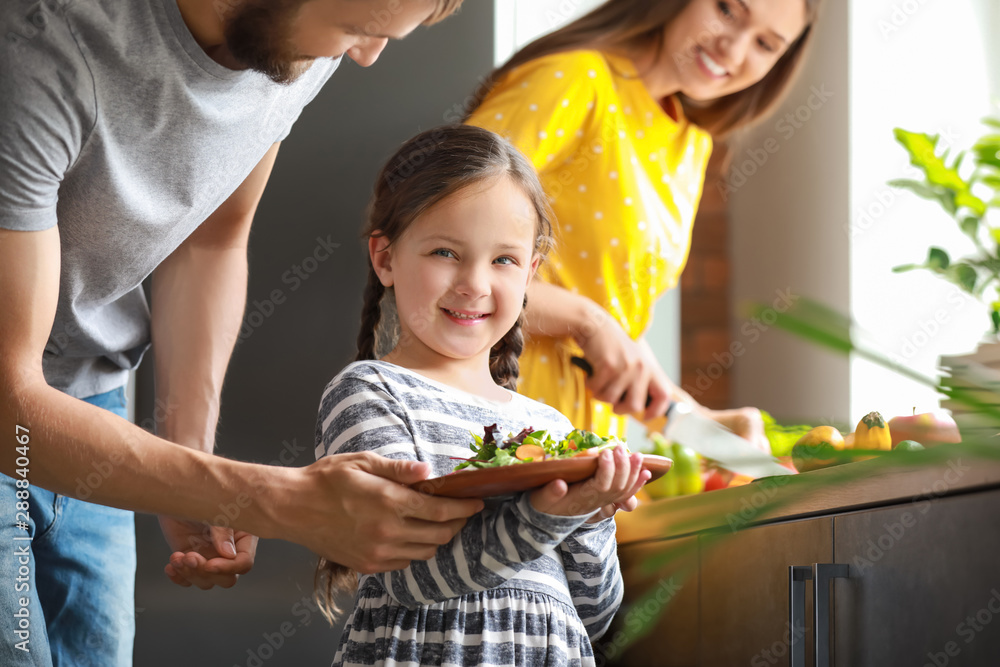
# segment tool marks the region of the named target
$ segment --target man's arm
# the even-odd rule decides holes
[[[232,195],[154,270],[152,285],[152,340],[154,353],[157,414],[163,416],[156,430],[165,439],[203,452],[213,452],[224,377],[235,345],[246,300],[248,238],[253,218],[274,164],[279,144],[274,145]],[[257,537],[220,527],[210,528],[198,523],[162,516],[159,523],[173,552],[164,572],[179,586],[197,585],[203,589],[217,585],[228,587],[253,567]]]
[[[169,441],[206,452],[213,452],[223,379],[238,335],[247,295],[247,245],[252,220],[273,166],[279,144],[275,144],[234,193],[168,257],[154,271],[152,283],[152,338],[155,361],[157,411],[166,416],[157,426],[158,433]]]

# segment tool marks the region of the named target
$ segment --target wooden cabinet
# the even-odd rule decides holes
[[[787,610],[789,591],[788,567],[795,565],[829,562],[833,555],[832,519],[824,518],[805,521],[796,521],[748,529],[737,533],[701,535],[701,592],[700,619],[701,634],[699,664],[708,667],[757,666],[787,664],[791,638]],[[811,646],[812,614],[806,616],[806,643]]]
[[[719,526],[678,537],[635,539],[618,539],[626,591],[625,602],[609,633],[597,645],[600,664],[645,666],[765,667],[790,665],[791,628],[789,624],[789,567],[839,563],[847,578],[834,578],[829,585],[827,665],[838,667],[1000,667],[1000,483],[971,488],[956,486],[931,498],[920,485],[879,507],[834,506],[821,515],[811,505],[807,517],[792,512],[737,532]],[[814,666],[813,582],[805,581],[804,658],[802,665]],[[680,585],[669,598],[655,602],[654,594]]]
[[[627,545],[619,548],[619,557],[626,586],[623,605],[610,631],[594,646],[599,656],[609,664],[638,664],[636,660],[651,660],[650,664],[666,667],[686,667],[698,664],[700,650],[699,641],[699,611],[700,591],[698,539],[694,537],[683,537],[662,542]]]
[[[850,565],[850,578],[834,582],[834,665],[840,667],[929,666],[936,667],[994,667],[1000,664],[1000,490],[913,503],[899,507],[850,514],[834,518],[835,560]]]

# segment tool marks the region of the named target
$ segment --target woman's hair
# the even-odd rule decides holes
[[[610,0],[569,24],[530,43],[518,51],[503,65],[494,71],[477,92],[470,113],[485,99],[494,84],[513,69],[530,61],[556,53],[581,49],[592,49],[624,54],[638,49],[655,48],[658,57],[662,49],[663,29],[694,0]],[[681,94],[677,95],[687,118],[719,138],[764,118],[780,103],[801,67],[821,0],[804,0],[808,22],[803,31],[761,80],[747,88],[706,103],[693,100]]]
[[[387,239],[391,247],[417,218],[445,199],[468,188],[502,178],[508,178],[521,189],[531,203],[536,217],[534,252],[544,258],[551,244],[551,212],[541,184],[531,162],[510,143],[495,133],[474,126],[456,125],[439,127],[419,134],[402,145],[383,167],[378,176],[362,233],[363,238],[379,237]],[[375,359],[391,349],[395,341],[385,346],[376,346],[377,333],[387,326],[386,320],[394,310],[391,287],[388,291],[382,284],[369,258],[368,275],[357,345],[356,361]],[[518,358],[523,348],[523,311],[516,323],[490,351],[489,363],[494,382],[511,390],[515,389],[519,371]],[[334,599],[335,592],[350,590],[356,585],[356,574],[344,566],[320,559],[317,569],[316,582],[321,611],[331,622],[338,611]]]
[[[435,4],[435,8],[431,15],[424,21],[424,25],[433,25],[443,20],[458,10],[462,4],[464,0],[436,0]]]

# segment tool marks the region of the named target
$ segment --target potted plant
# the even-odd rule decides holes
[[[969,153],[964,151],[955,156],[949,165],[949,150],[937,153],[938,136],[911,132],[898,128],[894,130],[895,137],[909,154],[911,163],[923,173],[923,180],[899,179],[888,182],[892,186],[909,190],[921,197],[937,202],[975,244],[976,254],[955,260],[942,248],[932,246],[923,264],[910,264],[894,267],[895,273],[924,268],[955,284],[988,306],[994,336],[1000,334],[1000,222],[989,214],[1000,210],[1000,118],[988,118],[983,121],[989,129],[971,148],[971,165],[965,164]]]
[[[983,120],[989,130],[973,144],[970,152],[962,151],[949,162],[948,150],[938,153],[938,137],[896,128],[894,132],[897,140],[909,153],[911,163],[923,173],[923,180],[899,179],[889,182],[892,186],[907,189],[924,198],[937,202],[955,221],[975,245],[975,254],[953,260],[943,248],[932,246],[923,264],[910,264],[894,267],[896,273],[916,269],[928,270],[951,282],[987,305],[993,331],[972,355],[942,356],[939,364],[943,373],[940,390],[946,397],[941,406],[950,409],[963,434],[989,436],[996,435],[1000,427],[996,412],[1000,407],[1000,222],[995,215],[1000,208],[1000,118],[988,118]],[[965,161],[971,154],[971,165]]]

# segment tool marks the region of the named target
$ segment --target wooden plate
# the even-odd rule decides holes
[[[422,481],[411,486],[416,490],[432,495],[456,498],[483,498],[517,492],[542,486],[556,479],[564,479],[568,484],[590,478],[596,471],[598,460],[595,456],[580,456],[571,458],[518,464],[494,468],[462,470],[440,477]],[[643,468],[652,471],[651,481],[660,477],[671,468],[673,461],[665,457],[653,455],[643,455]]]

